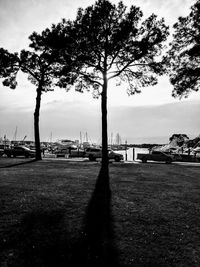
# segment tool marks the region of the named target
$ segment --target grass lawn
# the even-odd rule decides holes
[[[71,266],[74,258],[78,259],[80,250],[81,238],[84,234],[84,224],[87,205],[91,198],[100,167],[100,163],[82,162],[72,162],[61,160],[44,160],[40,162],[26,163],[30,160],[0,158],[0,266],[4,267],[53,266]],[[116,258],[119,266],[200,266],[200,167],[148,163],[144,164],[134,164],[112,163],[110,167],[110,178],[112,193],[111,200],[112,224],[112,244],[115,249]],[[3,167],[12,163],[13,167]],[[13,165],[20,162],[28,164]]]

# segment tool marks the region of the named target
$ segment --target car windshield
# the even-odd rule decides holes
[[[16,147],[16,149],[26,150],[30,150],[28,147],[24,146],[19,146],[21,147]]]

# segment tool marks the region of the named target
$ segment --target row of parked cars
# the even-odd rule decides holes
[[[84,149],[86,150],[80,149],[74,149],[66,148],[58,149],[53,152],[56,156],[57,157],[66,157],[64,156],[73,157],[80,157],[89,158],[90,161],[94,161],[97,159],[102,157],[102,150],[99,148],[95,148],[92,147],[88,148]],[[35,150],[29,148],[25,146],[15,146],[11,148],[7,147],[8,148],[0,147],[0,156],[5,155],[8,157],[14,157],[23,156],[27,158],[34,157],[35,157]],[[114,160],[117,162],[123,160],[123,155],[122,155],[111,150],[108,150],[108,156],[110,160]]]
[[[35,150],[29,148],[25,146],[20,146],[8,147],[4,147],[2,144],[0,147],[0,156],[5,155],[8,157],[12,157],[23,156],[27,158],[31,157],[35,157]]]
[[[56,158],[57,157],[63,157],[66,155],[68,155],[70,157],[82,157],[89,158],[90,161],[94,161],[97,159],[102,157],[102,151],[100,148],[90,147],[84,150],[82,149],[69,150],[68,147],[66,150],[65,148],[55,151]],[[117,162],[123,160],[123,155],[112,150],[108,150],[108,156],[110,160],[114,160]]]

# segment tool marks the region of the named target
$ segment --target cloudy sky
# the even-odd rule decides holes
[[[125,88],[115,87],[114,83],[109,83],[108,102],[108,117],[109,137],[112,132],[114,137],[118,132],[124,142],[126,140],[130,143],[152,142],[167,143],[170,136],[174,133],[186,133],[191,138],[200,134],[200,122],[199,117],[200,97],[200,93],[191,94],[188,99],[182,100],[171,98],[172,87],[169,82],[167,77],[161,77],[157,86],[151,87],[143,88],[141,94],[128,97]],[[93,142],[100,142],[101,134],[100,100],[93,99],[91,93],[78,94],[72,90],[67,93],[62,89],[54,89],[56,90],[42,95],[42,103],[40,117],[41,140],[48,141],[52,133],[53,140],[63,138],[78,139],[81,131],[83,136],[87,132],[90,140]],[[50,27],[52,23],[57,23],[63,18],[71,19],[75,18],[76,12],[78,7],[86,7],[95,2],[91,0],[17,0],[0,0],[0,46],[5,48],[12,52],[27,48],[29,43],[28,36],[34,31],[40,32],[47,27]],[[0,83],[0,138],[6,134],[8,138],[12,139],[17,126],[17,139],[21,139],[26,135],[28,140],[33,139],[33,116],[36,95],[35,88],[26,78],[23,74],[19,73],[18,78],[18,86],[15,91],[5,87]],[[189,12],[190,6],[195,2],[192,0],[125,0],[123,1],[128,7],[132,4],[141,7],[144,14],[144,18],[153,13],[165,18],[166,23],[171,27],[176,21],[179,16],[186,16]],[[112,0],[113,4],[119,1]]]

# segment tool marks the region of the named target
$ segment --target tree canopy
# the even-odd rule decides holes
[[[3,78],[3,85],[15,89],[17,85],[17,81],[16,80],[18,71],[21,71],[27,74],[29,79],[34,85],[38,86],[42,81],[42,91],[49,91],[53,90],[53,87],[57,85],[57,77],[61,68],[59,68],[59,51],[50,49],[49,47],[40,46],[41,39],[46,38],[44,35],[45,31],[40,35],[34,32],[29,38],[31,39],[30,47],[33,48],[32,51],[27,50],[23,50],[19,53],[11,53],[4,49],[0,47],[0,78]]]
[[[128,94],[133,94],[139,92],[142,87],[156,84],[158,74],[162,74],[163,70],[163,66],[158,60],[161,54],[164,42],[168,35],[168,28],[165,24],[163,19],[159,20],[154,14],[142,22],[142,12],[139,7],[131,6],[129,10],[121,1],[116,5],[106,0],[98,0],[95,4],[90,6],[85,9],[78,9],[77,16],[73,23],[74,33],[74,37],[76,41],[76,56],[79,63],[80,61],[80,67],[77,74],[76,86],[76,90],[83,92],[84,89],[93,88],[95,96],[101,96],[102,118],[102,165],[106,169],[108,165],[107,146],[107,91],[109,80],[113,79],[117,79],[116,84],[126,83]],[[65,21],[63,21],[60,28],[65,29]]]
[[[170,68],[169,74],[170,76],[170,81],[174,88],[172,94],[175,97],[187,97],[191,91],[199,91],[200,79],[200,0],[197,0],[195,4],[191,7],[191,11],[189,15],[185,17],[179,17],[178,22],[174,24],[173,28],[174,28],[173,40],[170,46],[169,54]]]
[[[157,56],[159,56],[163,47],[163,41],[165,41],[168,35],[168,28],[164,23],[164,19],[158,20],[156,15],[152,14],[149,18],[141,22],[143,14],[139,7],[132,6],[128,12],[127,7],[121,2],[115,5],[106,0],[99,0],[93,5],[85,9],[79,9],[75,23],[77,30],[77,38],[79,41],[79,47],[80,59],[84,61],[84,68],[79,72],[82,81],[86,81],[86,87],[90,84],[95,90],[102,87],[103,83],[103,75],[106,71],[107,80],[119,77],[122,82],[126,82],[128,86],[128,93],[133,94],[139,91],[141,87],[155,84],[157,80],[156,75],[162,73],[162,65],[157,60]]]
[[[18,54],[16,53],[9,53],[6,49],[2,48],[0,48],[0,78],[2,78],[4,80],[2,81],[4,86],[10,86],[11,89],[15,89],[17,84],[16,79],[16,75],[19,69],[19,61]]]
[[[53,88],[58,85],[58,81],[62,79],[62,73],[64,69],[61,63],[62,56],[61,55],[61,49],[54,49],[46,44],[53,41],[53,36],[49,30],[45,30],[40,35],[35,32],[30,36],[30,46],[33,50],[22,50],[19,54],[15,53],[13,54],[4,49],[0,49],[1,56],[0,67],[0,77],[3,78],[3,85],[8,86],[13,89],[15,89],[17,85],[17,74],[19,70],[27,74],[29,79],[31,83],[35,85],[37,89],[36,103],[34,115],[34,130],[35,134],[36,154],[36,159],[41,159],[40,139],[39,130],[39,117],[41,100],[41,96],[43,92],[51,91],[55,89]],[[65,81],[70,79],[69,71],[72,66],[71,62],[66,62],[65,60],[65,71],[67,68],[68,72],[65,76]],[[65,45],[65,58],[67,55],[67,45]],[[69,81],[73,84],[73,78]],[[57,41],[61,41],[58,38]]]
[[[54,78],[57,78],[55,85],[65,89],[69,89],[74,83],[76,79],[80,61],[77,60],[77,41],[74,35],[74,30],[73,23],[69,20],[63,20],[62,23],[58,23],[57,25],[53,24],[51,28],[47,28],[47,29],[43,31],[41,35],[34,32],[30,37],[31,42],[30,47],[39,53],[45,54],[45,58],[48,54],[50,58],[46,60],[53,60],[52,63],[54,63],[53,68],[53,74]],[[52,64],[48,64],[51,66],[52,68]]]

